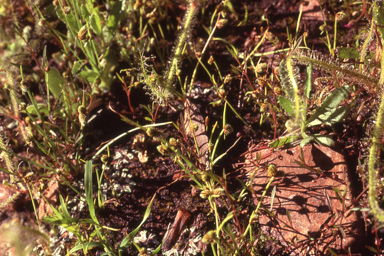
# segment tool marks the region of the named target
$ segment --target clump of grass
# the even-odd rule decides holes
[[[154,71],[152,66],[148,66],[147,59],[142,54],[140,58],[141,79],[146,85],[147,90],[149,90],[151,97],[159,103],[162,104],[170,102],[174,100],[175,96],[179,96],[174,84],[177,74],[179,71],[182,58],[182,54],[185,49],[186,44],[190,38],[192,30],[196,21],[196,17],[199,11],[200,0],[189,0],[186,12],[182,21],[180,30],[178,33],[172,53],[167,63],[164,76],[160,76]]]

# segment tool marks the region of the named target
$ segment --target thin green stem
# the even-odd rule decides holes
[[[179,34],[176,45],[173,52],[173,57],[172,57],[166,70],[165,81],[166,87],[172,86],[172,82],[176,74],[178,64],[181,58],[182,51],[187,40],[190,35],[191,29],[193,25],[196,16],[199,10],[199,7],[196,1],[191,0],[186,13],[183,20],[182,25],[182,29]]]
[[[362,72],[364,64],[364,62],[368,48],[369,45],[373,38],[374,34],[375,26],[375,22],[371,22],[371,25],[369,30],[368,35],[362,47],[362,49],[360,52],[360,60],[359,71]],[[372,19],[375,19],[375,16],[377,16],[377,15],[373,15]],[[375,9],[374,7],[374,12],[378,12]]]
[[[339,76],[344,76],[344,78],[351,80],[359,80],[359,82],[373,86],[377,86],[379,79],[365,74],[355,70],[343,67],[338,63],[333,63],[331,59],[325,59],[322,55],[311,57],[313,56],[305,56],[305,52],[300,52],[292,57],[297,59],[299,63],[303,64],[307,64],[312,63],[314,69],[318,69],[330,72],[335,71],[339,72]],[[317,53],[313,54],[314,55]]]

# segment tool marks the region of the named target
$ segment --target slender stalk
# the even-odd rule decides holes
[[[377,183],[378,170],[376,167],[377,162],[379,158],[380,146],[380,138],[383,138],[379,134],[383,134],[384,110],[384,95],[383,93],[376,123],[374,130],[373,142],[370,150],[369,161],[369,193],[368,191],[370,205],[375,216],[379,221],[384,222],[384,211],[380,208],[377,198],[376,200],[377,193],[376,189]]]
[[[378,170],[376,166],[378,161],[381,147],[381,143],[384,133],[383,129],[384,123],[384,92],[381,96],[381,101],[374,129],[374,132],[372,140],[372,145],[370,149],[369,160],[369,165],[368,163],[369,171],[369,193],[368,191],[370,205],[373,213],[378,220],[384,223],[384,210],[380,208],[378,201],[376,197],[377,193],[376,189],[378,181],[377,178],[378,174]],[[380,78],[380,84],[381,86],[384,79],[384,73],[382,70]],[[381,56],[381,63],[383,68],[384,58],[384,53]]]
[[[180,61],[182,52],[185,44],[189,36],[195,20],[195,17],[199,11],[199,7],[197,1],[191,0],[188,6],[187,11],[182,22],[182,28],[178,36],[176,45],[174,49],[173,53],[166,70],[166,74],[164,79],[166,87],[172,86],[173,78],[174,80],[177,70],[177,66]]]
[[[351,68],[344,68],[341,64],[334,61],[330,58],[322,54],[315,51],[308,53],[301,51],[293,56],[300,64],[306,64],[312,63],[314,69],[323,70],[329,72],[335,71],[339,72],[339,75],[346,79],[351,80],[357,80],[362,83],[370,85],[374,87],[377,85],[379,80],[375,77],[370,76],[362,72],[357,71]]]

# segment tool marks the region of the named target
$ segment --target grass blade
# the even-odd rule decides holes
[[[91,216],[92,220],[99,224],[99,223],[95,214],[95,210],[93,201],[93,197],[92,170],[92,161],[87,161],[86,163],[84,177],[84,186],[86,197],[86,202],[88,203],[90,216]]]

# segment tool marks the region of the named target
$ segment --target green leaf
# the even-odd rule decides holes
[[[352,211],[369,211],[372,209],[368,208],[364,208],[357,207],[349,209]]]
[[[316,119],[321,115],[332,109],[336,108],[341,102],[347,98],[352,88],[346,85],[336,89],[329,95],[326,98],[323,102],[319,109],[317,109],[315,113],[307,120],[306,124],[310,123]]]
[[[71,75],[74,75],[78,73],[84,65],[82,61],[75,61],[73,65],[71,73],[73,74]]]
[[[59,9],[58,7],[56,14],[57,13],[58,16],[67,26],[71,32],[73,37],[76,37],[76,35],[79,30],[79,26],[77,22],[77,20],[72,9],[69,14],[64,14],[60,7]]]
[[[231,1],[226,1],[225,0],[224,5],[226,8],[228,10],[233,14],[236,20],[240,19],[239,18],[239,16],[236,12],[235,9],[232,4]]]
[[[245,13],[244,15],[244,19],[240,22],[239,23],[237,26],[243,26],[247,25],[248,19],[249,18],[248,9],[247,5],[244,3],[242,3],[244,8]]]
[[[28,105],[26,108],[26,112],[32,115],[37,115],[37,113],[43,114],[45,116],[49,116],[49,115],[51,112],[48,108],[47,104],[43,103],[36,103],[37,109],[36,108],[34,105]],[[60,109],[56,108],[55,107],[53,114],[53,116],[57,116],[61,114]]]
[[[286,214],[289,221],[292,226],[292,222],[290,212],[287,207],[286,210]]]
[[[78,223],[78,219],[74,218],[64,218],[55,208],[51,207],[53,210],[55,214],[55,216],[51,217],[45,217],[44,216],[43,221],[48,222],[55,225],[60,225],[66,230],[71,233],[75,234],[75,236],[79,238],[80,236],[80,228],[77,223]]]
[[[342,200],[340,196],[341,192],[339,188],[333,188],[334,192],[335,190],[336,197],[340,202],[341,204],[342,202]]]
[[[377,254],[378,253],[376,249],[375,248],[371,246],[365,245],[365,249],[366,248],[373,252]]]
[[[90,215],[93,221],[94,221],[97,223],[99,223],[95,214],[95,210],[93,202],[93,193],[92,174],[92,161],[87,161],[85,166],[84,181],[84,186],[86,197],[86,202],[88,203]]]
[[[92,241],[94,237],[98,236],[99,234],[100,236],[100,230],[104,229],[102,228],[104,227],[98,227],[96,228],[95,226],[95,229],[89,236],[87,240]]]
[[[65,115],[64,111],[63,111],[57,107],[53,110],[53,113],[48,107],[45,103],[36,103],[36,107],[35,105],[28,105],[25,112],[26,112],[31,115],[38,115],[38,113],[43,115],[44,116],[48,116],[52,113],[53,117],[60,117],[65,116]],[[74,113],[76,112],[79,105],[79,103],[72,103],[74,104],[70,105],[72,113]],[[70,110],[66,108],[66,112]]]
[[[99,86],[101,89],[106,90],[110,90],[110,87],[113,81],[113,74],[115,73],[114,71],[117,65],[117,57],[113,54],[113,50],[108,49],[105,53],[104,58],[106,61],[106,66],[105,64],[104,69],[102,72],[100,76],[101,82]]]
[[[233,73],[237,75],[243,74],[242,73],[241,69],[240,69],[234,65],[231,64],[231,68]],[[228,50],[230,50],[229,47]]]
[[[90,26],[91,28],[99,38],[103,38],[102,35],[102,30],[100,17],[96,14],[92,14],[90,18]]]
[[[59,196],[61,209],[64,217],[70,219],[68,218],[72,218],[71,217],[67,209],[67,207],[61,194]]]
[[[59,219],[46,217],[45,216],[44,220],[48,221],[53,224],[57,225],[70,224],[76,224],[74,225],[83,224],[98,225],[97,223],[90,219],[86,219],[70,218]],[[103,227],[107,229],[113,230],[114,229],[107,227]]]
[[[321,115],[315,120],[307,125],[307,127],[310,127],[323,124],[323,123],[330,126],[331,125],[336,123],[341,122],[348,116],[349,112],[349,108],[345,106],[340,106],[331,110]]]
[[[84,20],[88,20],[90,16],[90,14],[85,6],[86,5],[81,5],[81,12]]]
[[[355,49],[353,48],[342,47],[338,48],[339,53],[339,57],[345,59],[353,59],[360,58],[360,53]]]
[[[47,52],[47,47],[45,44],[43,52],[43,59],[42,68],[45,69],[49,68],[48,59],[47,60],[47,55],[46,50]]]
[[[79,244],[74,247],[69,251],[68,255],[72,255],[74,252],[84,249],[82,248],[86,248],[90,249],[94,247],[97,247],[104,248],[104,244],[101,242],[84,242],[86,243]]]
[[[290,136],[277,139],[269,143],[269,146],[275,148],[277,148],[290,143],[297,140],[301,138],[301,135],[293,135],[295,136]]]
[[[314,138],[315,137],[309,136],[305,138],[300,142],[300,146],[302,149],[305,145],[314,140]]]
[[[47,72],[45,72],[45,80],[48,88],[54,96],[55,99],[58,100],[60,96],[62,89],[66,81],[65,80],[61,75],[58,70],[54,68],[49,68],[51,69]]]
[[[152,251],[150,255],[158,255],[156,254],[160,253],[162,245],[162,243],[153,251]]]
[[[384,42],[384,9],[377,7],[376,6],[378,14],[377,17],[377,29],[380,33],[381,38]]]
[[[293,105],[292,101],[285,97],[281,96],[279,97],[279,101],[284,110],[291,116],[293,115],[293,111],[294,111],[292,107]]]
[[[326,136],[320,135],[319,136],[315,136],[314,139],[317,143],[321,144],[321,145],[330,147],[334,146],[335,142],[330,138]]]
[[[272,212],[273,208],[273,203],[276,191],[276,186],[274,186],[271,194],[271,201],[270,212]]]
[[[227,222],[232,219],[233,219],[233,211],[232,211],[228,213],[226,217],[221,223],[219,227],[216,231],[216,234],[220,234],[219,233],[223,228],[226,223]]]
[[[306,73],[305,88],[305,95],[307,99],[309,99],[311,90],[312,90],[312,68],[313,64],[311,62],[306,69]]]
[[[14,173],[9,171],[6,169],[0,167],[0,171],[4,172],[8,174],[14,174]],[[1,149],[0,147],[0,151],[3,151],[2,147]]]
[[[80,72],[80,76],[84,79],[86,79],[86,81],[92,84],[94,84],[96,79],[99,77],[99,73],[95,71],[91,70],[83,70],[81,71]]]
[[[39,149],[45,154],[48,155],[49,153],[46,148],[49,148],[47,147],[44,145],[40,144],[42,143],[39,143],[35,138],[34,141]]]
[[[124,10],[122,10],[122,2],[123,1],[119,0],[114,3],[110,13],[109,18],[107,24],[107,26],[109,30],[111,35],[113,35],[117,29],[124,12]]]
[[[57,8],[56,13],[56,14],[59,18],[59,19],[65,23],[65,16],[61,8]]]

